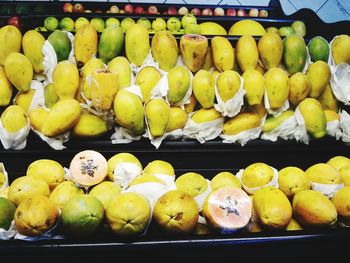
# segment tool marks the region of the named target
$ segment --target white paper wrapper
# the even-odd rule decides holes
[[[167,72],[157,69],[160,73],[161,71],[162,76],[161,78],[154,88],[152,89],[151,94],[151,99],[161,97],[161,98],[165,98],[167,95],[169,87],[168,88],[168,83]]]
[[[339,140],[341,138],[342,134],[342,132],[340,126],[340,121],[338,120],[333,120],[335,121],[327,122],[327,125],[326,130],[328,135],[336,138],[336,140]]]
[[[0,240],[8,240],[13,238],[17,233],[15,226],[14,220],[13,222],[12,220],[10,228],[7,230],[0,228]]]
[[[142,137],[141,135],[137,136],[133,135],[132,132],[122,127],[115,127],[115,132],[111,135],[110,139],[112,144],[125,144],[130,143],[134,141],[140,140]]]
[[[210,180],[206,179],[207,183],[207,187],[206,191],[199,195],[194,197],[195,200],[198,206],[200,212],[201,209],[202,210],[203,205],[206,198],[211,192],[212,190],[210,184]]]
[[[288,109],[289,109],[289,103],[288,99],[286,100],[281,108],[277,109],[272,109],[269,102],[267,90],[265,88],[264,97],[264,104],[267,111],[270,115],[276,116],[280,115],[280,114]]]
[[[145,113],[145,119],[146,131],[144,135],[145,138],[149,138],[151,142],[152,145],[157,149],[159,148],[163,140],[167,137],[166,133],[165,132],[162,136],[156,137],[155,137],[151,134],[150,129],[146,115]],[[170,106],[168,102],[165,99],[164,101],[168,104],[169,109],[170,111]],[[146,112],[145,108],[147,103],[145,104],[144,105],[144,112]],[[153,99],[157,99],[157,98],[153,98]],[[162,99],[161,97],[160,99]],[[158,98],[159,99],[159,96]]]
[[[28,117],[27,120],[27,125],[18,131],[14,133],[8,132],[3,126],[1,120],[0,123],[0,139],[3,146],[6,149],[20,150],[25,148],[26,146],[26,139],[29,133],[30,129],[30,123]]]
[[[154,206],[159,198],[160,197],[164,194],[169,191],[169,188],[165,185],[161,183],[153,182],[149,182],[145,183],[134,185],[128,188],[125,192],[132,192],[140,194],[146,197],[150,205],[151,209],[152,213],[153,211]]]
[[[180,140],[182,138],[183,134],[183,130],[181,129],[177,129],[173,131],[168,133],[165,133],[165,138],[171,140]]]
[[[44,74],[47,78],[50,83],[52,83],[53,82],[52,77],[53,72],[58,62],[57,61],[57,56],[55,51],[53,47],[47,39],[44,44],[42,49],[43,57],[43,62]],[[66,32],[69,39],[71,43],[71,51],[68,58],[69,61],[75,64],[76,63],[74,53],[74,36],[72,33],[64,31],[65,32]]]
[[[70,136],[70,132],[68,131],[57,136],[51,138],[46,136],[42,133],[36,130],[32,127],[32,131],[35,133],[52,148],[55,150],[62,150],[66,148],[63,144],[69,140]]]
[[[0,163],[0,172],[4,174],[5,178],[5,180],[4,184],[0,187],[0,191],[1,191],[9,186],[8,174],[5,168],[3,163],[1,161]]]
[[[32,80],[30,87],[35,91],[30,105],[28,111],[29,112],[33,109],[40,107],[43,108],[47,109],[45,102],[44,91],[44,87],[43,83],[40,82],[35,80]]]
[[[334,94],[337,99],[338,100],[342,102],[346,105],[350,105],[350,65],[348,64],[343,63],[333,67],[331,76],[330,85]]]
[[[294,136],[295,130],[297,126],[297,122],[295,117],[294,115],[289,118],[280,124],[278,127],[271,131],[267,133],[263,133],[261,137],[261,139],[268,140],[275,142],[279,138],[281,138],[285,140],[289,140],[294,138]]]
[[[294,131],[295,139],[298,141],[300,141],[306,144],[309,144],[309,136],[307,132],[304,119],[298,107],[297,107],[294,115],[297,122],[297,125]]]
[[[224,118],[220,118],[213,121],[211,121],[204,123],[198,124],[194,122],[191,118],[194,113],[194,112],[189,115],[189,116],[188,120],[183,130],[183,138],[186,139],[197,139],[200,143],[204,143],[205,141],[212,140],[216,138],[221,134],[224,122]]]
[[[163,184],[167,186],[168,190],[168,191],[173,190],[177,189],[176,188],[175,180],[175,176],[171,175],[163,174],[154,174],[154,176],[158,178],[160,180],[161,180]]]
[[[350,115],[344,110],[342,110],[340,114],[340,125],[342,132],[342,141],[348,144],[350,143]]]
[[[328,198],[332,198],[337,191],[344,187],[344,184],[323,184],[314,182],[310,182],[311,188],[311,189],[319,192],[326,196]]]
[[[244,85],[244,81],[242,77],[240,77],[240,85],[239,89],[235,95],[230,99],[228,101],[224,102],[221,98],[218,91],[217,85],[215,84],[215,93],[216,99],[218,103],[214,105],[215,109],[220,112],[221,112],[223,116],[232,117],[233,117],[239,113],[244,103],[244,96],[246,92],[245,91],[243,87]],[[215,83],[216,83],[219,75],[216,78]]]
[[[202,224],[207,225],[207,223],[204,217],[200,215],[199,215],[198,219],[198,223]]]
[[[252,129],[246,130],[234,135],[221,134],[220,137],[221,138],[223,139],[223,143],[235,143],[237,142],[241,144],[241,146],[244,146],[246,143],[259,137],[261,133],[263,125],[265,121],[266,117],[266,115],[261,119],[261,123],[260,126]]]
[[[238,173],[236,174],[237,178],[239,178],[241,182],[243,189],[249,194],[253,194],[258,190],[265,187],[271,186],[277,188],[279,187],[278,182],[278,170],[273,167],[269,166],[273,169],[274,175],[272,179],[269,183],[264,185],[260,187],[251,188],[246,186],[243,182],[242,179],[244,171],[244,169],[240,169]]]
[[[121,185],[122,189],[126,189],[129,185],[131,181],[132,181],[141,174],[142,171],[141,171],[140,167],[133,163],[130,163],[126,162],[124,163],[120,163],[115,167],[114,172],[114,182],[118,183]]]

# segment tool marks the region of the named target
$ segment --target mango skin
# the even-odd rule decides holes
[[[13,90],[12,86],[10,82],[7,78],[6,74],[3,67],[1,65],[0,67],[0,107],[9,105],[12,97],[13,91]]]
[[[137,24],[133,24],[127,31],[125,37],[125,50],[126,56],[130,62],[136,65],[137,66],[141,66],[143,63],[150,50],[149,35],[148,31],[144,26]]]
[[[339,111],[339,102],[336,98],[329,84],[325,87],[325,88],[321,94],[317,99],[321,104],[323,109],[325,110],[329,110],[337,112]]]
[[[282,69],[278,68],[271,68],[265,75],[265,81],[266,89],[270,106],[273,109],[278,109],[282,107],[285,102],[288,98],[289,92],[289,80],[288,76]]]
[[[250,70],[246,70],[242,76],[244,81],[244,86],[243,84],[244,89],[246,92],[245,96],[247,100],[248,104],[252,106],[260,104],[264,95],[265,89],[265,81],[264,77],[262,73],[255,69],[248,69]]]
[[[1,115],[1,121],[3,128],[7,131],[11,133],[14,133],[19,131],[27,125],[27,118],[26,114],[22,108],[20,106],[16,105],[11,105],[5,109]]]
[[[178,129],[182,129],[185,125],[188,119],[186,111],[182,109],[179,107],[171,107],[170,109],[170,113],[169,122],[167,127],[166,132],[171,132]]]
[[[189,71],[186,67],[182,66],[177,66],[173,68],[168,72],[168,82],[169,88],[167,96],[168,101],[171,105],[175,105],[181,102],[185,96],[190,86],[191,76]]]
[[[42,128],[42,132],[45,136],[49,137],[53,137],[58,135],[70,129],[79,121],[81,110],[79,102],[74,99],[67,99],[58,102],[53,106],[47,117],[47,119]]]
[[[160,73],[156,68],[151,66],[146,66],[148,67],[145,67],[140,71],[138,73],[135,80],[135,84],[139,86],[140,86],[141,91],[142,95],[142,100],[143,102],[147,102],[151,97],[151,93],[153,89],[157,84],[161,78],[161,74]]]
[[[293,209],[293,215],[303,226],[307,227],[311,227],[322,228],[332,226],[336,222],[337,218],[337,213],[336,209],[332,203],[329,199],[319,192],[311,190],[304,190],[299,192],[295,195],[292,203]]]
[[[213,78],[210,72],[203,70],[199,70],[195,75],[192,81],[193,93],[195,96],[197,100],[202,107],[207,109],[212,107],[214,105],[215,95],[215,83]]]
[[[282,58],[283,50],[283,43],[281,38],[278,34],[274,33],[267,33],[267,34],[261,37],[258,43],[258,48],[260,59],[265,69],[269,70],[269,69],[274,67],[278,67],[281,62]]]
[[[42,108],[36,108],[32,110],[31,110],[28,115],[31,126],[37,131],[41,132],[45,122],[46,122],[49,113],[46,109]]]
[[[208,41],[206,37],[200,35],[192,34],[186,34],[181,37],[180,42],[180,48],[182,59],[184,63],[191,71],[195,73],[199,71],[202,67],[204,63],[206,54],[208,49]]]
[[[76,125],[72,128],[72,132],[73,136],[83,138],[92,138],[99,137],[106,133],[108,130],[107,124],[105,120],[99,117],[87,112],[83,112],[80,118]]]
[[[336,37],[331,46],[331,50],[335,64],[337,65],[342,63],[346,63],[350,64],[350,36],[348,35],[343,34]]]
[[[258,49],[255,40],[252,36],[248,35],[244,35],[239,38],[239,39],[236,45],[236,57],[239,65],[242,70],[243,74],[246,70],[251,69],[255,69],[258,63],[259,57]]]
[[[289,94],[288,98],[291,103],[296,106],[303,100],[307,97],[310,91],[310,82],[308,76],[305,74],[299,72],[294,74],[290,77],[289,86]]]
[[[223,134],[232,135],[234,135],[246,130],[257,128],[260,124],[261,121],[259,117],[256,113],[248,112],[242,112],[244,113],[240,113],[234,117],[225,122],[223,128]]]
[[[78,64],[83,64],[83,65],[93,58],[97,51],[98,39],[98,35],[96,29],[90,24],[86,24],[81,27],[77,30],[75,34],[74,45],[74,51],[76,59]]]
[[[294,74],[302,71],[306,63],[307,51],[304,39],[300,36],[296,34],[294,34],[285,38],[283,45],[283,61],[287,69],[287,70],[290,74]]]
[[[22,35],[20,31],[15,26],[11,25],[6,25],[8,26],[3,26],[0,30],[0,65],[4,67],[6,57],[11,53],[14,52],[20,52],[21,47]]]
[[[192,115],[192,120],[196,123],[198,124],[207,122],[215,120],[220,118],[221,117],[221,113],[216,110],[217,109],[213,108],[206,109],[203,108],[199,110]]]
[[[215,66],[215,67],[218,71],[222,72],[226,70],[232,70],[234,65],[234,61],[235,57],[234,53],[234,49],[231,44],[226,38],[218,36],[216,36],[212,39],[211,44],[213,58],[213,62]]]
[[[67,60],[58,63],[55,68],[52,75],[53,84],[55,88],[56,93],[58,96],[60,100],[67,99],[71,99],[75,98],[75,96],[79,87],[79,72],[75,64]]]
[[[45,42],[45,38],[37,31],[35,30],[28,30],[24,35],[22,39],[22,43],[23,51],[24,55],[31,61],[35,73],[40,73],[44,70],[43,65],[43,56],[42,49]]]
[[[143,105],[141,100],[138,96],[127,91],[122,89],[122,90],[118,91],[116,95],[114,100],[113,107],[115,115],[115,120],[118,125],[131,131],[134,135],[139,135],[143,133],[145,129],[144,114],[144,110]]]
[[[256,191],[253,196],[253,205],[258,217],[260,223],[269,228],[276,229],[284,229],[289,223],[292,217],[292,208],[290,203],[287,197],[280,190],[273,187],[265,187]]]
[[[153,137],[158,137],[164,135],[165,132],[170,118],[170,108],[168,104],[161,98],[157,98],[149,100],[145,106],[145,114],[148,124],[150,132]]]
[[[240,75],[235,71],[231,70],[226,70],[226,71],[220,74],[219,75],[217,79],[217,88],[219,95],[223,102],[226,102],[235,96],[235,95],[238,91],[240,87],[241,83]]]
[[[118,89],[120,89],[128,87],[131,85],[131,70],[130,63],[126,58],[122,56],[118,56],[109,62],[108,65],[107,69],[112,72],[116,74],[117,74],[117,85]]]
[[[300,111],[304,118],[306,128],[307,132],[311,134],[316,139],[324,137],[326,134],[326,118],[323,110],[321,104],[315,99],[311,98],[307,98],[300,102],[298,107]]]
[[[98,48],[98,52],[101,60],[105,63],[107,63],[116,57],[121,53],[124,43],[124,34],[120,26],[111,26],[106,28],[105,28],[101,35]]]
[[[323,61],[316,61],[316,62],[310,65],[306,73],[309,79],[310,83],[310,92],[309,96],[313,98],[318,98],[323,92],[329,83],[329,82],[331,78],[331,72],[329,67],[327,63]]]
[[[154,58],[159,64],[160,69],[167,71],[171,70],[172,68],[176,66],[178,57],[178,47],[177,42],[173,34],[169,31],[158,31],[154,36],[152,40],[151,45],[152,54]]]

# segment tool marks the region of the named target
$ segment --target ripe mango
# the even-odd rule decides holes
[[[306,63],[307,51],[304,39],[300,36],[296,34],[291,34],[293,35],[288,36],[284,39],[283,46],[283,61],[287,69],[287,70],[290,74],[294,74],[302,71]]]
[[[292,217],[292,208],[290,203],[288,199],[283,192],[271,186],[262,188],[256,191],[253,196],[253,205],[257,215],[260,223],[269,228],[278,229],[284,229],[289,223]]]
[[[227,70],[222,73],[220,73],[217,79],[217,87],[218,93],[223,102],[225,102],[233,98],[238,91],[240,87],[241,83],[240,75],[235,71],[231,70]]]
[[[232,70],[234,65],[234,60],[235,56],[234,54],[234,50],[229,40],[224,37],[219,36],[215,36],[211,41],[212,52],[213,56],[213,60],[215,67],[218,71],[222,72],[226,70]]]
[[[307,98],[300,102],[298,107],[304,119],[307,132],[311,134],[314,138],[321,138],[325,136],[326,134],[326,118],[323,110],[321,104],[315,99],[311,98]]]
[[[288,110],[275,117],[273,116],[267,118],[264,124],[262,129],[264,133],[266,133],[270,132],[278,127],[285,121],[294,115],[294,111],[290,110]]]
[[[177,42],[173,34],[169,31],[158,31],[153,37],[151,44],[151,48],[153,57],[159,64],[160,69],[167,71],[171,70],[172,68],[176,66],[178,57],[178,47]]]
[[[58,135],[72,128],[79,120],[81,112],[80,106],[79,102],[74,99],[66,99],[58,102],[54,105],[48,115],[45,123],[42,128],[42,132],[45,136],[49,137],[53,137]]]
[[[95,70],[100,69],[105,69],[105,65],[101,59],[97,58],[93,58],[85,62],[85,63],[82,69],[82,76],[83,82],[82,87],[82,91],[84,95],[87,99],[91,100],[91,96],[92,74]]]
[[[280,65],[282,59],[283,47],[283,43],[281,38],[278,34],[274,33],[267,33],[261,37],[258,43],[258,49],[261,63],[262,63],[265,69],[269,70],[270,68],[277,67]]]
[[[310,91],[310,83],[309,79],[307,75],[299,72],[297,72],[290,77],[289,82],[289,94],[288,98],[291,103],[295,106],[296,106],[303,100],[307,97]]]
[[[124,45],[124,34],[122,28],[119,26],[111,26],[104,29],[99,40],[98,51],[100,59],[105,63],[107,63],[116,57],[120,54]]]
[[[191,76],[189,70],[184,66],[177,66],[173,68],[168,72],[168,85],[169,87],[167,95],[168,102],[172,105],[176,105],[182,101],[186,94],[190,86],[191,82]]]
[[[243,87],[246,92],[245,96],[249,105],[251,105],[251,106],[260,104],[264,95],[265,89],[265,80],[263,75],[258,70],[254,69],[247,69],[242,76],[244,80],[244,84]]]
[[[86,24],[78,28],[75,34],[74,44],[74,48],[75,56],[78,66],[82,66],[86,63],[91,59],[93,58],[97,51],[98,37],[96,29],[90,24]],[[101,34],[101,38],[102,40],[102,36]]]
[[[346,186],[338,191],[333,197],[331,200],[333,204],[336,208],[338,214],[339,220],[343,222],[348,225],[350,224],[350,210],[348,209],[350,206],[350,186]]]
[[[92,73],[91,96],[92,104],[97,110],[102,111],[107,111],[111,109],[113,101],[118,89],[117,84],[117,75],[107,70],[102,70],[98,69]]]
[[[337,112],[330,110],[324,110],[325,115],[327,123],[332,121],[337,120],[339,121],[340,119],[339,114]]]
[[[321,193],[316,191],[310,190],[304,190],[295,194],[292,205],[293,207],[293,214],[296,219],[304,226],[311,227],[327,227],[332,226],[336,222],[337,218],[337,213],[336,209],[330,200]]]
[[[178,129],[182,129],[185,125],[188,119],[186,111],[182,109],[179,107],[171,107],[170,109],[170,113],[169,122],[167,127],[166,132],[171,132]]]
[[[56,92],[55,87],[51,83],[47,85],[46,85],[44,89],[44,93],[45,105],[47,108],[52,108],[54,104],[56,104],[58,100],[58,96]]]
[[[223,134],[230,135],[234,135],[239,133],[243,131],[259,127],[261,121],[259,117],[256,113],[250,112],[242,112],[244,113],[240,113],[232,118],[225,122],[223,128]]]
[[[335,38],[331,45],[331,50],[334,61],[336,65],[343,63],[347,63],[350,64],[350,36],[348,35],[342,34],[344,35],[340,35]]]
[[[323,163],[318,163],[310,167],[305,171],[305,175],[309,181],[318,183],[323,184],[338,184],[342,183],[341,175],[340,174],[334,167],[329,164]]]
[[[115,115],[115,119],[116,123],[122,127],[131,131],[134,135],[139,135],[143,133],[145,128],[144,117],[144,111],[142,101],[138,96],[124,89],[118,91],[115,97],[113,106]]]
[[[30,84],[32,80],[33,76],[33,68],[32,64],[28,58],[22,54],[21,53],[13,52],[7,56],[5,61],[4,64],[4,68],[6,75],[8,79],[16,88],[19,92],[25,92],[29,90],[30,88]]]
[[[271,182],[274,176],[274,171],[270,166],[266,164],[261,162],[257,162],[252,164],[245,168],[243,173],[242,176],[242,183],[246,186],[250,188],[262,187],[263,186]]]
[[[316,62],[310,65],[306,73],[309,79],[310,83],[310,97],[314,98],[318,98],[322,93],[329,83],[331,76],[331,72],[329,67],[327,63],[323,61],[316,61]]]
[[[199,71],[202,67],[204,63],[208,47],[208,41],[206,37],[204,36],[199,35],[195,34],[186,34],[181,37],[180,42],[180,47],[182,59],[185,65],[194,73]]]
[[[17,132],[23,128],[27,125],[27,118],[26,114],[22,108],[20,106],[16,105],[11,105],[5,109],[1,115],[1,121],[3,128],[7,131],[11,133],[13,133]]]
[[[148,101],[145,105],[145,116],[147,120],[150,132],[153,137],[158,137],[164,135],[165,132],[169,122],[170,116],[170,108],[168,104],[161,98],[156,98]]]
[[[326,110],[331,110],[337,112],[338,112],[339,108],[339,102],[336,98],[334,94],[330,85],[328,83],[325,88],[321,94],[317,99],[321,104],[323,109]]]
[[[77,68],[76,65],[71,62],[67,60],[58,63],[55,68],[53,72],[52,78],[56,93],[58,96],[60,100],[67,99],[74,99],[79,86],[79,73]]]
[[[289,92],[289,80],[288,76],[282,69],[278,68],[271,68],[265,75],[265,83],[269,101],[271,109],[278,109],[282,107],[285,102],[288,98]]]
[[[147,102],[151,97],[151,93],[153,89],[157,84],[161,78],[162,77],[160,73],[155,67],[151,66],[146,66],[148,67],[144,67],[141,71],[140,70],[136,76],[135,83],[136,85],[140,86],[141,91],[142,95],[142,100],[143,102]]]
[[[107,124],[105,120],[88,112],[83,112],[80,117],[79,121],[77,123],[72,129],[72,134],[76,137],[88,138],[92,138],[101,136],[107,132],[108,130]]]
[[[193,112],[197,105],[197,101],[194,95],[195,94],[191,94],[189,101],[190,102],[184,105],[184,106],[186,113],[190,113]]]
[[[201,109],[195,112],[192,116],[192,120],[196,123],[198,124],[208,122],[213,121],[220,118],[221,117],[221,113],[216,110],[215,108],[211,108],[207,109],[201,108]]]
[[[22,35],[20,31],[15,26],[11,25],[5,25],[7,26],[3,26],[0,30],[0,65],[3,66],[5,65],[5,60],[10,53],[16,52],[20,52],[21,47]]]
[[[12,95],[13,91],[12,86],[10,82],[7,78],[4,68],[1,65],[0,68],[0,106],[5,106],[9,105]]]
[[[310,184],[306,176],[305,175],[304,171],[297,167],[295,167],[289,166],[282,169],[279,172],[278,180],[279,188],[289,199],[292,199],[296,193],[301,191],[310,189]]]
[[[24,55],[31,61],[35,73],[40,73],[44,70],[43,65],[43,56],[42,49],[45,42],[45,39],[38,31],[34,30],[28,30],[24,35],[22,39],[22,43],[23,51]]]
[[[212,48],[210,47],[208,47],[204,60],[204,62],[202,68],[203,69],[209,71],[213,66],[213,57]]]
[[[133,24],[127,31],[125,37],[125,50],[126,56],[130,62],[136,65],[136,66],[140,66],[142,65],[150,50],[149,35],[148,31],[144,26],[137,24]]]
[[[254,105],[250,107],[252,111],[256,113],[257,114],[259,118],[263,118],[267,113],[264,103],[263,99],[260,104]]]
[[[249,69],[255,69],[258,63],[259,59],[259,55],[257,46],[254,38],[250,35],[242,35],[237,42],[236,47],[236,55],[238,63],[243,72],[244,72]]]
[[[30,91],[25,92],[21,92],[17,93],[16,98],[15,96],[14,104],[17,105],[18,105],[27,113],[29,109],[30,105],[32,101],[33,95],[34,97],[35,90],[31,89],[28,90]]]
[[[203,70],[199,70],[195,75],[192,81],[193,94],[194,94],[197,100],[202,107],[208,109],[206,108],[210,108],[214,105],[215,95],[215,82],[210,72]]]
[[[131,70],[130,63],[126,58],[122,56],[119,56],[109,61],[107,69],[113,73],[117,74],[117,85],[118,89],[126,88],[127,87],[131,86]]]
[[[44,126],[44,122],[45,124],[49,113],[50,112],[43,108],[35,108],[30,111],[28,115],[31,126],[37,131],[42,132],[42,127]]]

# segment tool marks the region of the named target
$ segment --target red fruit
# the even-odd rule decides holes
[[[21,27],[21,22],[20,18],[15,16],[16,17],[13,17],[9,18],[7,22],[9,24],[7,25],[12,25],[17,27],[19,30]]]
[[[149,14],[157,14],[158,12],[158,10],[156,6],[152,5],[148,7],[147,12]]]
[[[224,9],[220,7],[218,7],[214,9],[214,16],[224,16],[225,14]]]
[[[237,16],[243,17],[247,16],[247,14],[245,10],[241,9],[240,8],[237,12]]]
[[[69,12],[69,13],[73,12],[73,5],[70,3],[65,3],[63,6],[63,11],[65,12]]]
[[[85,10],[84,6],[80,3],[77,3],[73,5],[73,12],[76,13],[83,13]]]
[[[174,7],[169,7],[168,10],[168,15],[176,15],[177,13],[177,9]]]
[[[236,10],[232,8],[228,8],[230,9],[227,9],[226,14],[226,16],[236,16]]]
[[[194,8],[191,10],[191,14],[195,15],[196,16],[200,16],[201,14],[201,12],[199,8]]]
[[[137,6],[134,11],[136,15],[137,14],[145,14],[145,11],[143,7],[139,6]]]
[[[213,14],[212,10],[209,8],[207,8],[203,10],[202,13],[203,16],[212,16]]]
[[[258,17],[259,15],[259,10],[257,9],[250,9],[249,14],[250,17]]]
[[[130,4],[128,4],[124,6],[124,12],[127,14],[133,14],[134,12],[134,7]]]
[[[263,9],[259,11],[259,17],[268,17],[268,11]]]

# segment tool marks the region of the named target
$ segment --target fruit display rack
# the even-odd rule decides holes
[[[168,236],[151,232],[145,236],[127,239],[119,238],[104,233],[89,239],[45,240],[47,241],[25,242],[16,240],[0,241],[0,262],[10,261],[15,262],[32,256],[37,262],[46,261],[61,262],[68,259],[92,262],[101,259],[102,255],[118,259],[127,257],[131,260],[151,259],[155,261],[176,260],[210,262],[214,260],[258,260],[268,260],[276,261],[282,259],[287,262],[297,261],[302,253],[304,260],[332,260],[347,254],[347,245],[350,240],[350,231],[347,227],[340,229],[314,229],[291,232],[279,231],[268,231],[260,233],[249,233],[245,232],[226,235],[213,234],[204,236]],[[55,151],[31,132],[27,140],[27,147],[20,151],[0,149],[0,161],[4,163],[12,181],[17,177],[24,175],[26,167],[36,159],[53,159],[68,167],[71,159],[80,151],[89,149],[98,151],[108,158],[119,152],[133,153],[145,165],[151,161],[157,159],[168,161],[175,167],[177,175],[193,170],[210,179],[221,170],[236,172],[254,162],[264,162],[278,169],[290,165],[305,169],[315,162],[325,162],[335,155],[349,156],[349,146],[332,138],[327,137],[320,140],[315,140],[306,145],[293,141],[283,141],[271,142],[260,140],[253,140],[243,147],[237,144],[226,144],[218,140],[209,141],[203,144],[193,141],[177,141],[165,140],[157,151],[146,139],[128,144],[112,144],[109,139],[111,134],[107,134],[102,138],[90,140],[71,140],[65,144],[67,148],[61,151]],[[125,17],[139,18],[146,17],[152,21],[157,17],[168,18],[172,16],[180,17],[180,15],[163,14],[170,5],[158,4],[159,14],[127,14],[95,13],[64,13],[60,2],[56,1],[31,4],[29,9],[18,11],[15,6],[18,2],[6,1],[7,13],[0,13],[0,23],[5,24],[12,16],[20,16],[23,31],[32,28],[42,26],[47,15],[62,18],[68,16],[74,19],[82,16],[88,18],[99,17],[105,19],[111,17],[121,19]],[[337,34],[344,33],[345,29],[350,27],[350,21],[331,24],[324,24],[312,11],[303,9],[291,16],[284,16],[278,1],[271,1],[270,7],[263,7],[270,13],[268,17],[253,17],[266,27],[288,25],[297,20],[303,20],[308,26],[306,41],[317,35],[321,35],[330,41]],[[228,30],[234,21],[240,21],[241,17],[198,16],[198,22],[215,21]],[[107,3],[87,2],[85,8],[99,10],[105,7]],[[226,36],[232,42],[238,41],[238,36]],[[201,5],[186,6],[188,9],[199,8],[204,9]],[[136,4],[145,8],[148,4]],[[224,8],[239,8],[236,6],[228,6]],[[180,9],[180,5],[171,5]],[[205,6],[213,9],[217,6]],[[248,5],[247,10],[254,8]],[[37,8],[42,5],[47,8]]]

